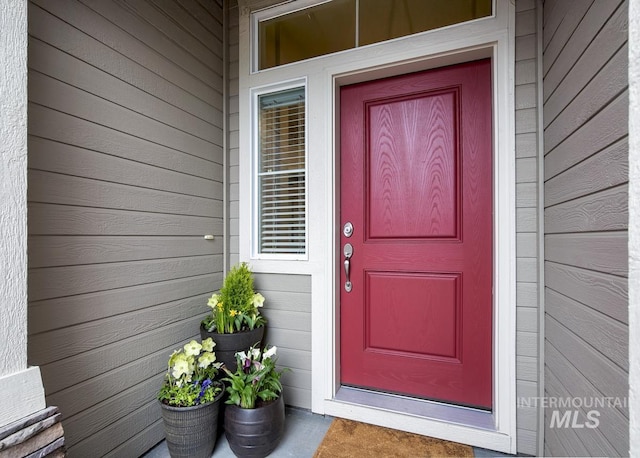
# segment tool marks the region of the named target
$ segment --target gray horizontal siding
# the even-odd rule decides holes
[[[287,372],[283,377],[285,401],[287,404],[310,409],[311,403],[311,277],[303,275],[261,274],[255,274],[255,288],[266,297],[263,312],[268,321],[264,340],[266,344],[278,346],[279,366],[291,368],[291,372]]]
[[[206,311],[206,298],[220,286],[223,276],[223,94],[222,7],[216,2],[89,0],[31,1],[29,8],[29,362],[41,368],[48,403],[61,408],[69,456],[139,456],[164,437],[156,395],[171,351],[197,335],[199,323]],[[203,234],[214,234],[214,241],[203,240]]]
[[[519,399],[530,399],[539,396],[539,292],[538,273],[539,269],[538,198],[538,167],[539,157],[538,134],[538,104],[537,13],[535,1],[517,0],[516,5],[515,95],[516,145],[516,332],[516,394]],[[519,453],[534,455],[538,454],[538,407],[518,405],[516,422],[517,432],[517,449]]]
[[[627,2],[620,0],[589,2],[546,1],[544,5],[544,18],[545,230],[545,395],[552,398],[602,399],[607,397],[625,400],[628,394],[628,299],[627,295],[628,155],[627,123],[628,115],[627,70]],[[623,405],[598,408],[599,424],[597,428],[551,428],[552,407],[545,409],[545,455],[596,456],[624,456],[628,454],[628,408]],[[578,413],[582,422],[590,409],[582,406]]]
[[[96,130],[89,131],[95,143],[87,143],[80,135],[73,138],[74,142],[80,143],[79,147],[36,136],[36,134],[48,136],[56,134],[53,129],[45,129],[36,123],[32,123],[29,154],[30,166],[32,170],[53,172],[123,184],[134,184],[140,188],[170,192],[212,199],[212,204],[217,204],[221,189],[221,183],[210,179],[221,180],[220,168],[209,162],[196,160],[196,165],[182,160],[175,153],[163,155],[160,146],[147,145],[149,155],[145,161],[144,155],[145,149],[140,149],[137,143],[113,145],[100,140],[108,140],[108,129],[100,129],[106,133],[102,139]],[[84,126],[91,127],[89,123],[49,110],[35,106],[33,116],[52,117],[58,122],[70,122],[65,127],[82,132],[75,124],[79,122]],[[211,172],[211,176],[202,178],[193,172],[203,173],[197,169],[197,165],[203,165],[205,174]],[[105,150],[87,149],[102,146]],[[119,146],[118,150],[114,152],[114,146]]]
[[[228,258],[229,265],[234,265],[239,262],[239,141],[239,18],[239,9],[236,0],[230,0],[228,4],[227,19],[228,65],[227,69],[228,91],[227,148],[228,152],[227,171],[228,177],[227,181],[228,211],[227,231],[228,237]]]

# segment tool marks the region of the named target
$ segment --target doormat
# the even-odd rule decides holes
[[[452,442],[353,421],[339,418],[335,418],[331,424],[323,440],[314,454],[314,458],[343,458],[366,457],[384,458],[391,457],[473,457],[474,455],[472,447]]]

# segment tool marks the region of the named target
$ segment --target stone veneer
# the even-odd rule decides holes
[[[57,407],[49,407],[38,412],[4,426],[0,427],[0,458],[27,457],[39,458],[47,456],[53,458],[66,456],[64,445],[64,433]]]

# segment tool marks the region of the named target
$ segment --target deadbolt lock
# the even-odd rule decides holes
[[[343,228],[343,232],[344,236],[348,238],[352,236],[353,232],[353,226],[351,222],[346,222]]]

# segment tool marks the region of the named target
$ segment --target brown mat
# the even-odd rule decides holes
[[[322,442],[314,454],[314,458],[345,458],[374,457],[378,458],[395,457],[474,457],[472,447],[456,443],[362,423],[336,417],[331,424]]]

